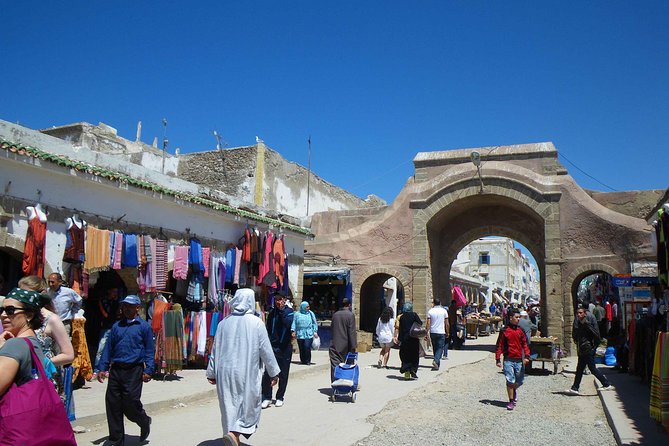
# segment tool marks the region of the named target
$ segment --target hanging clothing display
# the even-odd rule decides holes
[[[158,291],[162,291],[166,290],[168,275],[168,240],[156,239],[155,272],[156,276],[156,280],[155,284]]]
[[[175,279],[179,279],[186,280],[188,273],[188,260],[189,250],[188,246],[177,246],[174,253],[173,276]]]
[[[44,276],[44,270],[46,243],[46,237],[47,217],[45,213],[41,211],[40,206],[36,205],[35,207],[28,207],[29,216],[28,225],[22,263],[22,271],[24,276],[31,275]]]
[[[665,429],[669,430],[669,333],[665,332],[658,332],[655,350],[655,355],[651,380],[650,403],[650,416],[663,425]]]
[[[84,267],[89,273],[94,272],[105,271],[109,269],[110,249],[110,232],[106,230],[102,230],[87,224],[86,235],[85,252],[86,252],[84,264]]]

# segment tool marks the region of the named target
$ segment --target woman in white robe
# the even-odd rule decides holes
[[[206,376],[210,383],[216,384],[221,414],[221,421],[224,434],[223,444],[227,446],[236,446],[239,442],[239,435],[243,434],[247,438],[256,431],[260,419],[261,409],[261,383],[264,367],[272,378],[272,386],[277,383],[280,370],[271,346],[265,326],[260,318],[255,315],[255,295],[252,289],[238,289],[232,301],[233,312],[218,324],[213,347],[209,361]]]

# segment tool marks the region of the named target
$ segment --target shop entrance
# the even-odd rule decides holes
[[[404,288],[401,282],[395,277],[388,274],[380,273],[369,276],[362,284],[360,292],[360,313],[359,330],[375,333],[377,321],[381,313],[382,309],[386,306],[391,306],[396,317],[404,302]]]
[[[586,306],[598,320],[599,331],[602,338],[613,339],[621,333],[624,308],[620,306],[618,289],[614,284],[613,277],[608,272],[600,271],[590,271],[581,275],[572,285],[572,302],[573,314],[576,314],[576,308],[578,304],[582,304]]]
[[[13,249],[4,247],[0,249],[0,295],[5,295],[8,291],[17,286],[18,281],[22,276],[22,253]]]

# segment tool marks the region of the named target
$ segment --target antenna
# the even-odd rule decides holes
[[[165,174],[165,158],[168,144],[168,140],[166,136],[167,126],[167,122],[166,118],[162,118],[162,123],[164,128],[163,137],[163,143],[162,164],[162,169],[161,173]]]

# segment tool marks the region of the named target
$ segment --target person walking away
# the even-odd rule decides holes
[[[389,306],[385,306],[377,322],[376,330],[377,340],[381,348],[377,365],[379,369],[383,367],[387,369],[389,365],[387,365],[393,343],[394,325],[395,323],[393,309]]]
[[[266,327],[275,357],[280,369],[278,386],[275,403],[275,407],[282,407],[284,403],[284,399],[287,386],[292,355],[292,345],[291,328],[294,316],[293,310],[286,305],[286,296],[281,292],[277,292],[274,298],[274,306],[270,311],[266,319]],[[262,383],[262,409],[268,408],[272,401],[272,378],[267,371],[263,374]]]
[[[151,418],[146,413],[140,400],[143,383],[150,381],[154,370],[154,345],[151,326],[138,315],[140,304],[139,296],[129,294],[121,302],[122,319],[113,325],[99,364],[100,370],[97,376],[98,381],[102,383],[105,378],[109,378],[105,399],[109,433],[109,440],[112,445],[124,445],[124,416],[140,426],[140,443],[149,437]]]
[[[221,422],[224,434],[223,444],[227,446],[235,446],[239,444],[239,436],[244,435],[247,439],[258,429],[261,413],[261,384],[264,368],[271,377],[271,386],[277,385],[281,371],[276,359],[266,328],[260,318],[255,315],[255,292],[247,288],[237,289],[231,304],[233,312],[218,324],[211,354],[209,358],[206,374],[207,380],[216,386],[221,414]]]
[[[587,366],[591,373],[598,379],[601,384],[600,390],[607,390],[612,388],[611,384],[603,373],[596,368],[595,361],[595,353],[600,340],[598,326],[596,318],[591,314],[586,312],[586,307],[578,304],[576,317],[574,321],[572,332],[572,337],[577,347],[578,360],[575,378],[571,387],[568,391],[570,394],[579,395],[579,391],[580,385],[584,371]]]
[[[403,373],[405,379],[417,379],[417,372],[419,364],[420,342],[418,338],[415,338],[410,335],[412,325],[415,321],[422,326],[422,322],[418,315],[414,312],[412,303],[408,302],[403,305],[403,312],[400,318],[399,324],[395,331],[395,337],[394,341],[400,345],[400,352],[399,352],[401,363],[400,373]]]
[[[331,381],[334,382],[334,370],[339,364],[344,362],[348,353],[356,351],[357,343],[357,337],[355,316],[350,309],[350,303],[348,298],[344,298],[340,309],[333,314],[331,326],[332,334],[332,341],[329,350]]]
[[[509,310],[509,323],[500,333],[500,337],[497,344],[496,355],[496,363],[497,367],[503,367],[506,383],[506,388],[509,401],[507,405],[507,410],[513,410],[517,403],[517,389],[523,384],[524,376],[524,367],[529,361],[530,353],[525,332],[518,326],[520,318],[520,311],[515,308]],[[501,358],[504,354],[504,360],[502,365]]]
[[[49,289],[48,294],[52,301],[58,315],[65,327],[68,335],[71,339],[72,333],[72,321],[81,308],[82,303],[82,299],[80,295],[70,288],[63,286],[63,279],[60,273],[53,273],[48,276],[48,283]]]
[[[292,338],[297,339],[301,364],[307,365],[311,365],[311,349],[314,337],[318,337],[318,327],[315,315],[310,309],[310,302],[303,301],[300,305],[300,312],[294,314],[293,321],[291,327]]]
[[[450,331],[449,323],[448,312],[441,304],[440,299],[434,299],[432,308],[428,311],[427,318],[427,324],[426,328],[428,332],[432,346],[434,358],[432,366],[432,370],[439,370],[442,355],[446,360],[448,357],[448,345],[446,339]]]

